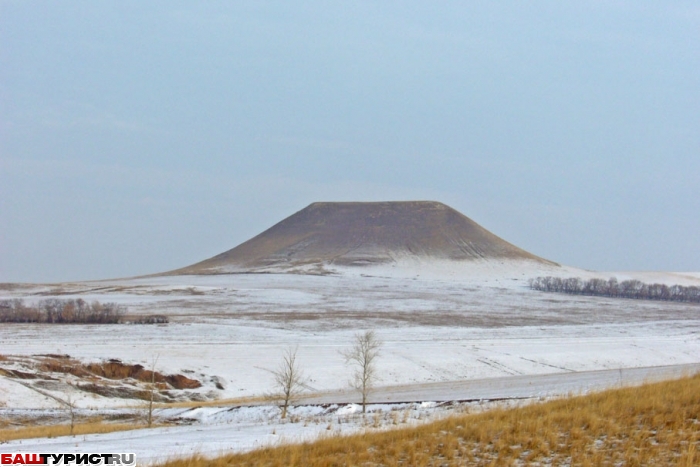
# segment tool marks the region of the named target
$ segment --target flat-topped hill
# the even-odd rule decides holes
[[[399,202],[317,202],[292,215],[253,238],[232,249],[206,260],[173,272],[177,274],[205,274],[231,272],[287,270],[312,266],[364,266],[390,263],[402,259],[411,258],[449,260],[458,262],[492,260],[525,260],[549,264],[554,264],[519,248],[494,235],[467,217],[445,204],[431,201],[403,201]]]

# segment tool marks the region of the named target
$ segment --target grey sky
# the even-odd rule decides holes
[[[696,1],[380,2],[294,2],[60,1],[0,0],[0,281],[51,281],[106,278],[157,272],[184,266],[229,249],[314,201],[431,199],[445,202],[513,244],[557,262],[597,270],[700,270],[700,6]]]

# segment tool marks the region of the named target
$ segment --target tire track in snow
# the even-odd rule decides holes
[[[524,374],[518,371],[508,367],[501,363],[486,357],[481,357],[476,359],[479,362],[485,364],[495,369],[505,373],[513,376],[518,375]]]
[[[557,369],[563,370],[569,372],[574,372],[575,370],[559,366],[553,365],[539,361],[520,356],[519,358],[523,360],[527,361],[540,365]],[[511,354],[506,354],[509,355]]]

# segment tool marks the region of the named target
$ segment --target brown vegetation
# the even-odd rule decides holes
[[[48,426],[28,426],[17,428],[10,428],[0,429],[0,444],[12,440],[34,438],[51,438],[61,436],[67,436],[71,434],[71,425],[50,425]],[[95,421],[86,423],[76,423],[73,427],[72,435],[80,435],[132,430],[137,429],[142,429],[144,426],[140,424],[128,423],[108,423],[100,421]]]
[[[43,300],[34,305],[27,305],[22,299],[0,300],[0,322],[9,323],[35,323],[58,324],[116,324],[121,323],[144,324],[160,324],[170,322],[166,315],[149,315],[134,317],[129,317],[125,306],[114,303],[103,303],[96,301],[89,303],[82,299],[60,299],[52,298]]]
[[[65,382],[61,375],[70,375],[75,378],[68,378],[68,383],[75,389],[107,397],[131,399],[152,400],[156,402],[171,402],[186,398],[190,400],[199,400],[207,398],[198,392],[178,391],[200,388],[203,384],[195,379],[189,378],[181,374],[165,374],[145,368],[138,364],[130,365],[115,359],[99,362],[83,363],[66,355],[39,355],[30,357],[19,357],[5,356],[0,369],[0,375],[17,380],[23,380],[23,385],[40,392],[55,389],[57,383]]]
[[[419,427],[325,439],[316,442],[267,448],[244,454],[230,455],[208,460],[200,456],[168,462],[166,467],[271,466],[356,466],[546,465],[598,466],[603,465],[636,465],[643,466],[664,465],[693,466],[700,462],[700,375],[675,381],[650,384],[639,387],[611,390],[591,395],[568,398],[509,410],[501,409],[473,415],[458,416]]]
[[[143,316],[135,319],[130,322],[136,324],[165,324],[169,323],[169,318],[164,315],[146,315],[148,316]]]
[[[48,357],[43,359],[38,368],[40,371],[66,373],[82,378],[94,376],[115,380],[120,380],[129,378],[148,383],[153,381],[161,386],[165,385],[174,389],[193,389],[201,387],[200,382],[180,374],[166,375],[146,369],[140,364],[131,365],[125,364],[118,360],[114,359],[108,361],[83,364],[79,361],[68,358],[58,358]]]
[[[89,303],[81,299],[72,299],[62,300],[53,298],[43,300],[34,306],[27,305],[20,299],[0,301],[0,322],[39,323],[59,324],[68,323],[97,324],[113,324],[121,322],[126,311],[124,307],[115,303],[101,303],[97,301]]]
[[[530,279],[529,284],[531,289],[540,291],[564,293],[578,295],[601,296],[615,298],[625,298],[649,300],[655,300],[696,303],[700,303],[700,286],[688,286],[657,284],[647,284],[637,280],[627,280],[619,282],[614,277],[607,280],[595,278],[585,281],[578,277],[562,278],[548,276]]]

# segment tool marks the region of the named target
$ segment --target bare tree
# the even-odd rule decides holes
[[[75,409],[76,409],[74,400],[70,394],[67,394],[65,399],[59,401],[64,405],[64,406],[70,418],[70,436],[74,436],[74,430],[76,413]]]
[[[149,428],[152,426],[153,414],[153,409],[154,397],[156,390],[156,380],[155,382],[156,374],[156,367],[159,355],[153,357],[150,372],[151,370],[151,380],[149,386],[149,399],[147,409],[147,425]]]
[[[347,363],[354,366],[355,370],[351,382],[352,387],[360,392],[362,399],[362,412],[366,414],[366,408],[368,397],[372,389],[376,379],[376,368],[375,361],[378,355],[382,343],[377,337],[374,331],[364,331],[366,332],[356,334],[353,346],[349,351],[342,353]]]
[[[270,396],[279,403],[282,419],[286,418],[288,407],[297,400],[305,385],[306,379],[297,362],[297,348],[286,348],[282,361],[277,369],[272,371],[274,378],[274,391]]]

